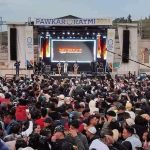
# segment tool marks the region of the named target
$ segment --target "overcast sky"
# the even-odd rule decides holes
[[[135,19],[145,18],[145,17],[150,15],[150,0],[0,0],[0,17],[3,17],[4,22],[5,21],[27,21],[29,16],[33,19],[32,20],[36,17],[40,17],[51,18],[61,17],[67,15],[73,15],[82,18],[93,18],[110,17],[114,19],[114,18],[119,17],[127,17],[130,13],[133,19]]]

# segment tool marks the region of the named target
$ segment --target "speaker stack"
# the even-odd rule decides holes
[[[17,60],[17,29],[15,28],[10,28],[10,60],[14,60],[12,61]]]
[[[123,30],[123,44],[122,57],[122,62],[124,63],[128,63],[129,61],[129,44],[130,38],[130,34],[129,30]]]

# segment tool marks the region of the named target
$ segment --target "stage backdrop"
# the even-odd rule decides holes
[[[73,62],[77,61],[80,62],[84,62],[86,63],[96,61],[96,40],[52,40],[51,43],[51,61],[54,62],[62,61],[62,62],[66,61],[69,62]]]

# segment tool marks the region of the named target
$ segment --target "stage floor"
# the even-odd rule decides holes
[[[78,75],[73,74],[69,74],[65,75],[66,74],[62,75],[64,74],[59,75],[61,74],[54,74],[56,75],[51,75],[49,76],[60,77],[64,76],[73,77],[81,77],[81,74],[76,74]]]

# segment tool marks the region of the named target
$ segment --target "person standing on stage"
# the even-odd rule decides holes
[[[78,70],[79,66],[78,67],[77,61],[73,66],[74,70],[74,74],[77,75]]]
[[[61,73],[61,63],[60,61],[57,65],[59,76]]]
[[[17,61],[17,59],[14,65],[16,68],[16,76],[19,76],[19,71],[20,65],[20,61]]]
[[[68,67],[68,63],[66,61],[64,64],[64,73],[67,73]]]

